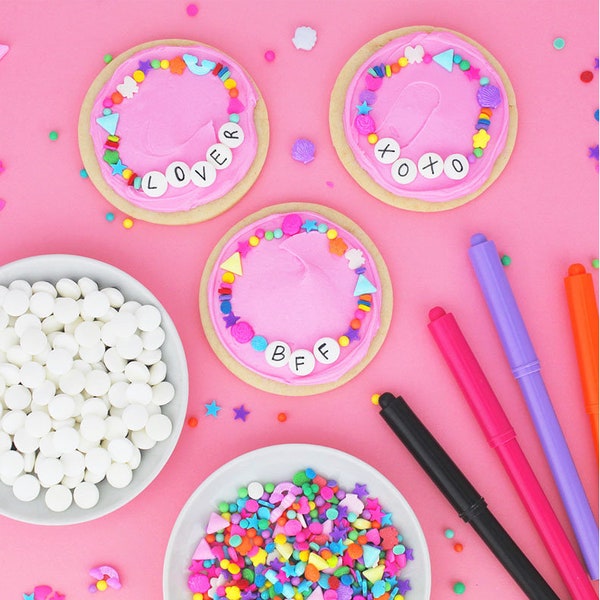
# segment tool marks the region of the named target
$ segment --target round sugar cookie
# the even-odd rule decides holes
[[[381,346],[389,327],[392,309],[392,288],[386,265],[374,244],[356,224],[342,214],[319,205],[306,203],[289,203],[268,207],[245,218],[228,232],[210,255],[201,278],[199,303],[202,323],[211,347],[228,369],[241,379],[260,389],[282,395],[296,396],[320,393],[342,385],[358,374],[373,358]]]
[[[514,146],[517,128],[517,110],[513,88],[503,68],[488,51],[472,39],[451,30],[418,25],[387,32],[370,41],[355,53],[342,69],[333,88],[330,105],[330,133],[339,158],[357,183],[376,198],[398,208],[425,212],[452,209],[468,202],[483,192],[501,173],[508,161]]]
[[[254,82],[241,66],[231,58],[215,48],[191,40],[167,39],[141,44],[116,57],[101,71],[87,92],[80,113],[78,130],[80,151],[89,178],[104,197],[118,209],[136,218],[157,223],[175,225],[204,221],[219,215],[240,200],[257,178],[265,160],[269,139],[268,119],[265,104]]]

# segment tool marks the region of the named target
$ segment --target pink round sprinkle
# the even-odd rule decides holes
[[[210,582],[209,578],[205,575],[197,573],[193,573],[188,579],[188,585],[190,590],[195,593],[197,592],[202,593],[207,592],[210,588]]]
[[[360,135],[367,135],[375,131],[375,123],[373,119],[370,115],[366,114],[358,114],[354,121],[354,125]]]
[[[110,97],[106,97],[103,101],[103,107],[107,108],[111,108],[113,106],[113,102],[111,98]]]
[[[325,500],[328,500],[332,498],[334,494],[333,493],[332,489],[328,487],[325,487],[321,488],[320,493],[321,497]]]
[[[316,535],[318,535],[323,532],[323,527],[321,523],[315,521],[310,523],[309,528],[310,532]]]
[[[430,64],[432,61],[432,55],[428,53],[425,53],[423,57],[423,62],[426,64]]]
[[[235,340],[241,343],[248,343],[254,336],[254,331],[252,327],[249,323],[243,321],[239,321],[231,327],[231,333]]]
[[[265,52],[264,57],[266,61],[271,62],[275,59],[275,53],[273,50],[269,50]]]
[[[373,91],[377,91],[381,86],[383,82],[383,78],[375,77],[370,74],[367,74],[365,80],[366,86],[368,90]]]
[[[293,235],[297,234],[300,230],[302,223],[302,218],[297,214],[288,214],[284,219],[281,228],[284,234],[289,235]]]
[[[302,526],[300,522],[294,519],[291,519],[285,523],[284,528],[286,535],[293,536],[300,532],[302,530]]]
[[[356,310],[354,314],[354,318],[356,318],[360,320],[363,320],[365,316],[365,311],[360,310]]]
[[[256,238],[257,236],[259,239],[263,239],[264,237],[265,232],[264,229],[260,228],[255,231]]]
[[[198,14],[199,10],[197,5],[193,3],[191,3],[187,6],[186,10],[187,14],[191,17],[195,16]]]
[[[257,501],[253,499],[248,499],[245,505],[245,509],[250,513],[254,513],[258,510],[259,506]]]

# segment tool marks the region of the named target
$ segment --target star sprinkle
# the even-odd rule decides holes
[[[122,163],[120,157],[117,162],[112,165],[113,172],[112,170],[112,175],[122,175],[123,171],[128,167]]]
[[[361,105],[356,105],[357,111],[358,109],[358,114],[367,114],[374,108],[370,106],[369,106],[366,101],[363,101]]]
[[[349,329],[345,334],[351,342],[352,341],[356,341],[360,339],[358,330],[357,330],[350,328]]]
[[[307,232],[314,231],[318,230],[317,220],[306,220],[302,226],[300,227],[303,229]]]
[[[236,324],[238,320],[239,321],[240,317],[235,316],[233,312],[233,311],[222,318],[224,319],[226,328],[229,328]]]
[[[251,248],[250,244],[247,240],[243,240],[238,242],[237,247],[241,257],[246,257]]]
[[[186,63],[181,56],[178,56],[170,60],[169,64],[169,68],[171,73],[181,75],[185,71],[186,67]]]
[[[368,490],[366,485],[362,484],[356,483],[352,493],[356,495],[360,498],[368,495]]]
[[[400,580],[397,585],[399,593],[402,595],[404,595],[409,591],[412,589],[410,585],[410,584],[409,580]]]
[[[147,74],[151,69],[151,61],[149,60],[140,60],[138,64],[138,69],[144,73],[145,74]]]
[[[34,600],[34,593],[29,594],[23,593],[23,600]]]
[[[391,526],[392,524],[392,517],[391,513],[384,513],[380,522],[381,526]]]
[[[205,404],[206,412],[206,416],[211,416],[216,417],[218,416],[218,412],[223,408],[219,406],[218,406],[215,400],[214,399],[211,403],[207,404]]]
[[[247,417],[250,413],[250,411],[246,410],[243,404],[242,405],[233,409],[234,413],[235,413],[234,420],[240,420],[245,422]]]
[[[472,136],[473,140],[473,147],[478,148],[485,149],[490,139],[490,135],[484,129],[480,129],[477,133]]]
[[[468,81],[479,80],[480,76],[480,69],[472,66],[470,68],[465,71],[464,72],[467,77],[470,80]]]
[[[589,147],[588,149],[588,153],[589,151],[588,157],[597,160],[599,160],[599,145],[594,146],[596,147]]]

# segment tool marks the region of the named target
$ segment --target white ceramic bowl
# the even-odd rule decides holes
[[[377,497],[384,508],[392,513],[392,521],[403,536],[405,545],[414,550],[414,557],[401,572],[401,579],[409,578],[412,590],[406,593],[406,600],[429,600],[431,585],[430,561],[425,537],[415,514],[405,499],[390,481],[368,464],[346,453],[328,447],[304,444],[286,444],[262,448],[237,457],[214,472],[199,486],[189,499],[178,516],[167,547],[163,571],[163,600],[191,599],[192,593],[187,589],[188,568],[197,545],[203,535],[210,513],[217,510],[218,503],[223,500],[232,501],[237,497],[237,490],[253,481],[276,483],[289,480],[296,472],[310,467],[325,477],[333,479],[343,488],[352,490],[356,483],[366,484],[371,497]]]
[[[148,450],[143,450],[141,464],[133,473],[133,480],[127,487],[120,489],[113,488],[105,480],[99,484],[100,498],[96,506],[90,509],[81,509],[73,503],[65,512],[54,513],[46,507],[42,492],[33,502],[23,502],[16,499],[10,487],[0,482],[0,514],[20,521],[37,524],[60,525],[79,523],[95,519],[116,510],[134,498],[152,482],[170,457],[180,434],[186,414],[188,397],[188,372],[183,346],[173,322],[164,308],[150,291],[131,276],[113,266],[90,258],[73,255],[40,255],[16,261],[0,267],[0,285],[6,285],[17,279],[23,279],[31,283],[44,280],[54,284],[61,278],[66,277],[75,280],[87,276],[103,287],[114,287],[121,291],[126,300],[135,300],[143,304],[151,304],[160,310],[162,317],[162,327],[165,332],[165,340],[162,348],[162,359],[167,365],[167,380],[175,386],[175,398],[162,407],[162,412],[169,417],[174,427],[169,438]]]

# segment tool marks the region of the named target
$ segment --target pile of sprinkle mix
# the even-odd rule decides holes
[[[404,546],[402,536],[392,524],[390,513],[384,511],[377,498],[369,497],[367,487],[357,483],[351,492],[341,489],[336,481],[328,480],[310,468],[295,474],[291,481],[262,484],[255,481],[240,489],[234,502],[220,502],[217,512],[211,513],[206,528],[206,534],[200,541],[192,557],[188,586],[194,600],[305,600],[402,600],[411,587],[408,579],[399,579],[399,573],[413,557],[412,549]]]

